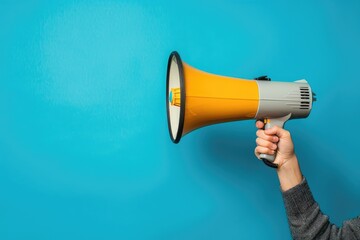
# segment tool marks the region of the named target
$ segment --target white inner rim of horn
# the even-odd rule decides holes
[[[176,59],[174,55],[172,58],[170,69],[169,80],[169,86],[168,99],[172,88],[180,88],[180,77],[178,64]],[[173,139],[175,139],[177,135],[179,129],[180,115],[180,107],[176,106],[172,106],[170,102],[169,103],[169,111],[171,130]]]

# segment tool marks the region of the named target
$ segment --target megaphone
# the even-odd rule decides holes
[[[177,144],[183,136],[194,130],[208,125],[232,121],[254,119],[260,119],[264,121],[266,129],[270,128],[275,125],[282,127],[287,120],[298,118],[306,118],[310,113],[315,96],[306,80],[304,79],[293,82],[274,82],[265,76],[253,80],[249,79],[236,78],[216,75],[202,71],[190,66],[181,60],[180,55],[175,51],[169,55],[167,70],[166,91],[166,99],[168,126],[171,140]],[[276,155],[261,154],[260,157],[268,166],[276,168],[278,166],[273,163]]]

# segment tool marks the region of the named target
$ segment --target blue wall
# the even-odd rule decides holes
[[[0,239],[289,239],[290,236],[276,173],[253,157],[255,134],[254,120],[216,125],[201,129],[188,135],[177,145],[172,143],[168,135],[165,105],[165,81],[167,58],[172,50],[178,50],[184,61],[200,69],[218,74],[248,78],[269,74],[273,80],[290,81],[306,78],[319,97],[308,119],[291,121],[285,126],[292,132],[303,172],[323,210],[337,224],[360,213],[360,165],[358,140],[360,112],[359,107],[360,1],[259,1],[96,1],[75,0],[63,1],[16,1],[4,0],[0,5]]]

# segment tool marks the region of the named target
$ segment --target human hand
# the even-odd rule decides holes
[[[278,165],[277,172],[281,187],[282,191],[286,191],[301,183],[303,178],[294,150],[294,145],[289,131],[283,129],[277,126],[271,128],[263,131],[264,125],[263,121],[256,121],[256,127],[258,128],[256,141],[257,145],[255,149],[255,155],[259,158],[260,153],[271,154],[275,154],[276,150],[276,157],[274,163]]]
[[[278,165],[278,170],[290,161],[297,161],[294,150],[294,145],[289,131],[286,130],[277,126],[271,128],[263,131],[264,125],[263,121],[257,121],[255,126],[259,129],[256,133],[257,137],[256,141],[257,145],[255,149],[255,154],[259,159],[259,155],[263,153],[272,155],[276,153],[276,157],[274,163]]]

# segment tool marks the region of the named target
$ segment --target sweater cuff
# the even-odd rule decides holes
[[[315,207],[315,201],[305,178],[303,178],[302,182],[296,186],[282,193],[283,198],[286,210],[288,215],[291,216],[296,216],[301,215],[310,210],[308,209],[314,207]]]

